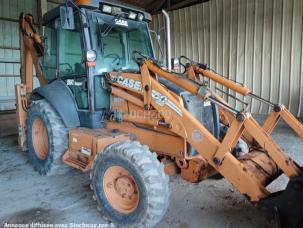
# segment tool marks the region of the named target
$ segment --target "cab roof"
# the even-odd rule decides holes
[[[79,8],[93,9],[100,9],[100,13],[101,12],[101,6],[105,4],[108,5],[116,7],[120,7],[125,10],[127,10],[138,13],[142,13],[144,16],[146,21],[150,22],[152,20],[151,15],[141,8],[124,3],[118,2],[119,1],[107,0],[76,0],[76,4],[77,6],[78,4]],[[45,25],[52,21],[60,16],[60,6],[65,6],[65,4],[62,4],[47,12],[43,17],[43,25]],[[71,4],[68,5],[71,6]]]

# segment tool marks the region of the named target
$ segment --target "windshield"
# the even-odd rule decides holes
[[[135,51],[140,52],[148,56],[153,57],[153,52],[147,24],[146,22],[142,22],[124,19],[125,18],[118,19],[113,16],[95,12],[87,11],[87,13],[90,25],[92,44],[93,48],[97,53],[96,69],[98,74],[106,72],[116,71],[139,72],[139,67],[133,58],[133,54]]]

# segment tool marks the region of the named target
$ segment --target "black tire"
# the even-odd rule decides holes
[[[138,142],[122,141],[112,144],[96,156],[92,169],[91,175],[91,187],[94,192],[94,198],[98,203],[98,209],[104,217],[119,226],[128,227],[151,227],[157,224],[163,217],[167,210],[169,203],[169,198],[170,194],[169,187],[169,178],[164,172],[164,165],[158,161],[156,154],[150,152],[147,146],[143,146]],[[108,168],[113,166],[121,166],[127,170],[133,177],[138,189],[139,195],[139,201],[138,205],[134,211],[130,213],[121,213],[113,208],[107,199],[102,185],[105,172]]]
[[[67,129],[61,119],[57,113],[49,103],[45,100],[40,100],[32,102],[27,118],[27,132],[26,134],[27,146],[29,158],[35,169],[37,171],[42,175],[61,174],[67,171],[68,166],[63,164],[62,159],[63,153],[67,150],[68,144],[68,133]],[[36,119],[40,119],[42,121],[47,132],[48,146],[48,151],[45,159],[41,159],[38,157],[33,144],[32,134],[33,128],[33,124]]]

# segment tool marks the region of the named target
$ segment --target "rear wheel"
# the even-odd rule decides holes
[[[39,172],[42,175],[63,173],[68,168],[64,166],[61,158],[67,147],[68,138],[67,137],[67,130],[58,114],[56,112],[47,101],[43,100],[38,101],[34,101],[32,104],[28,114],[27,121],[27,144],[29,157],[33,165],[35,170]]]
[[[165,213],[169,204],[169,194],[168,177],[164,172],[164,166],[157,160],[157,155],[150,152],[146,146],[142,146],[137,142],[122,141],[113,144],[104,151],[96,156],[91,175],[92,182],[91,186],[94,192],[94,196],[98,203],[98,207],[102,214],[117,225],[136,227],[149,227],[153,226],[161,220]]]

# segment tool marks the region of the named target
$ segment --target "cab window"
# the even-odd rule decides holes
[[[46,25],[46,26],[44,30],[44,54],[42,64],[43,69],[43,73],[45,80],[50,81],[56,79],[57,75],[57,46],[57,29],[58,19]]]
[[[60,25],[59,32],[59,77],[66,77],[76,75],[82,75],[86,73],[85,69],[83,53],[81,38],[81,34],[80,19],[78,14],[75,14],[75,30],[70,30],[62,29]]]

